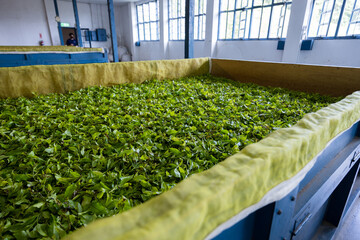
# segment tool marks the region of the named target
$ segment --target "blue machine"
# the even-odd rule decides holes
[[[252,213],[248,216],[222,232],[212,239],[220,240],[239,239],[239,240],[252,239],[304,240],[309,239],[331,239],[352,205],[359,196],[360,188],[359,161],[360,155],[360,123],[358,122],[334,139],[324,150],[319,156],[315,164],[296,188],[292,192],[282,199],[276,202],[270,204]]]
[[[5,53],[0,55],[0,67],[12,67],[32,65],[44,65],[67,64],[75,64],[98,63],[104,63],[108,62],[108,57],[106,52],[102,53],[103,52],[91,52],[69,53],[64,52],[60,53],[40,53],[42,52],[36,53]]]

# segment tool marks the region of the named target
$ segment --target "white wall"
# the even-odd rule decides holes
[[[55,20],[55,9],[53,0],[0,0],[0,45],[39,45],[40,35],[41,32],[45,45],[60,45],[60,41],[57,24]],[[108,13],[106,2],[105,0],[103,4],[77,3],[80,23],[81,28],[88,28],[91,30],[98,28],[105,28],[109,34],[110,32]],[[72,2],[66,1],[58,0],[58,5],[60,17],[62,22],[69,23],[71,27],[75,27],[75,20]],[[117,36],[120,41],[122,39],[120,30],[128,24],[124,24],[124,20],[119,13],[120,6],[115,5],[115,20],[117,24]],[[111,38],[105,42],[92,42],[92,47],[102,47],[111,48]],[[83,41],[85,47],[89,47],[88,42]],[[121,13],[127,13],[125,10]]]
[[[148,60],[158,60],[162,59],[162,51],[161,46],[159,41],[155,41],[157,42],[141,42],[141,45],[137,47],[135,47],[135,51],[133,54],[133,60],[139,61]]]
[[[39,35],[41,32],[45,45],[51,45],[51,38],[47,22],[47,18],[45,12],[45,8],[43,0],[4,0],[0,0],[0,45],[20,45],[24,46],[29,45],[39,45],[40,36]]]
[[[239,41],[235,40],[233,41],[218,41],[216,42],[214,55],[211,57],[218,58],[229,58],[239,60],[271,61],[278,62],[282,61],[283,50],[277,50],[277,45],[278,41],[274,40],[249,40]]]
[[[315,40],[312,51],[301,51],[297,62],[300,63],[309,64],[326,65],[345,66],[360,67],[360,40],[344,39],[338,39],[334,40]]]
[[[94,30],[98,28],[105,28],[108,34],[110,30],[109,22],[107,6],[106,4],[94,4],[84,3],[78,2],[77,5],[79,17],[80,25],[81,28],[89,28],[90,30]],[[70,27],[76,27],[75,17],[74,16],[73,5],[71,1],[64,1],[58,0],[58,6],[61,22],[68,23],[70,24]],[[49,25],[51,30],[53,41],[53,45],[60,45],[60,40],[58,32],[57,24],[54,19],[56,14],[54,8],[53,0],[45,0],[47,6],[46,10],[47,16],[49,20]],[[92,42],[92,47],[102,47],[111,48],[111,41],[109,38],[107,41],[101,42]],[[89,47],[89,43],[85,41],[83,37],[84,47]],[[67,39],[65,37],[64,41],[65,43]]]
[[[300,51],[301,42],[307,27],[309,17],[311,10],[312,0],[293,0],[291,17],[289,22],[288,35],[285,46],[285,50],[277,50],[277,40],[217,41],[218,9],[219,0],[207,0],[207,20],[206,37],[205,41],[194,42],[194,57],[201,57],[226,58],[230,59],[281,62],[327,65],[346,66],[360,67],[360,40],[348,39],[350,40],[315,40],[312,51]],[[184,41],[169,41],[166,39],[162,41],[164,45],[159,47],[157,43],[141,43],[141,47],[133,47],[134,56],[132,60],[146,60],[163,58],[166,59],[176,59],[184,57]],[[160,24],[165,25],[159,29],[163,31],[167,30],[167,0],[160,0]],[[137,33],[136,20],[132,19],[132,23],[128,22],[128,26],[123,29],[130,29]],[[129,2],[128,13],[135,14],[135,4]],[[137,40],[136,34],[128,34],[134,38],[128,41],[129,46],[134,45]],[[160,32],[160,36],[167,36]]]

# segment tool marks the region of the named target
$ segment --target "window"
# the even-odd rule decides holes
[[[310,22],[308,32],[308,36],[311,38],[322,38],[327,37],[331,38],[340,37],[355,37],[360,35],[360,0],[314,0]]]
[[[194,19],[194,39],[197,40],[204,40],[205,38],[206,17],[206,4],[207,0],[195,0]]]
[[[146,3],[140,4],[136,6],[137,15],[138,37],[139,41],[155,41],[159,40],[159,22],[158,5],[158,1],[151,1]]]
[[[185,40],[185,0],[169,0],[169,40]],[[195,0],[194,13],[194,40],[205,40],[206,13],[206,0]]]
[[[267,39],[284,38],[286,37],[291,9],[291,0],[220,0],[219,28],[218,37],[219,40],[234,39]]]

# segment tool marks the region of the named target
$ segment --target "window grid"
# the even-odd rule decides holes
[[[289,19],[289,13],[291,8],[292,0],[221,0],[219,8],[219,23],[218,40],[231,40],[254,39],[277,39],[286,37],[287,29],[285,29],[285,24]],[[260,11],[258,25],[258,29],[256,27],[257,37],[253,37],[252,31],[254,31],[253,23],[254,19],[254,11]],[[281,7],[279,20],[275,21],[274,22],[273,11],[276,7]],[[269,10],[268,21],[263,21],[264,13],[264,9]],[[274,28],[273,23],[277,21],[276,30],[276,34],[271,34],[271,29]],[[224,33],[221,33],[221,28],[222,22],[226,20]],[[222,9],[223,3],[227,3],[226,10]],[[229,15],[232,22],[232,27],[229,23]],[[267,34],[261,34],[262,31]],[[225,19],[221,18],[226,15]],[[264,22],[269,25],[264,25]]]
[[[284,27],[285,18],[286,14],[286,11],[287,9],[285,4],[281,6],[280,15],[279,21],[277,27],[278,25],[277,30],[277,35],[280,39],[280,36],[282,36]]]
[[[355,0],[354,3],[352,10],[353,9],[351,14],[349,24],[347,30],[346,35],[349,35],[349,30],[351,26],[351,25],[355,25],[353,29],[354,29],[355,32],[355,30],[358,25],[356,25],[360,23],[360,5],[358,8],[357,5],[358,7],[357,1],[359,0]],[[354,17],[355,16],[356,16],[355,19],[353,19]],[[355,12],[355,15],[354,14]]]
[[[169,0],[168,11],[169,17],[168,15],[169,21],[169,41],[175,41],[179,40],[181,41],[185,39],[185,0]],[[194,19],[194,40],[205,40],[206,13],[206,0],[195,0]]]
[[[312,11],[308,27],[308,39],[323,39],[346,38],[360,38],[360,0],[313,0]],[[321,9],[318,8],[321,4]]]
[[[157,0],[153,0],[155,1],[151,1],[137,5],[136,8],[137,17],[138,37],[139,41],[159,41],[159,16],[158,9],[159,9]],[[153,9],[154,7],[155,5],[155,9]],[[154,13],[155,10],[155,15]]]

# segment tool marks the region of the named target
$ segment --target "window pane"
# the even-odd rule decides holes
[[[177,17],[177,0],[170,0],[170,3],[172,4],[169,5],[170,11],[169,10],[170,14],[170,18],[174,18]]]
[[[150,40],[150,24],[149,23],[145,23],[144,25],[145,31],[145,40]]]
[[[144,15],[144,22],[149,22],[150,18],[149,20],[149,4],[145,4],[143,5]]]
[[[194,17],[194,39],[199,39],[198,31],[199,27],[199,17]]]
[[[253,3],[254,5],[252,6],[261,6],[262,4],[262,0],[254,0]]]
[[[239,25],[240,21],[240,15],[241,11],[236,11],[235,16],[234,34],[234,38],[237,39],[239,38],[239,29],[240,23]]]
[[[348,30],[348,27],[350,22],[350,18],[353,8],[355,0],[347,0],[346,2],[344,11],[343,16],[341,20],[341,24],[340,24],[338,36],[343,36],[352,35],[352,33],[349,28],[349,32]]]
[[[359,35],[360,33],[360,24],[356,24],[356,26],[353,34]]]
[[[219,39],[225,39],[226,27],[226,25],[227,13],[221,13],[220,16],[219,32]]]
[[[239,11],[240,15],[238,26],[239,26],[239,33],[238,38],[242,38],[241,39],[245,38],[245,30],[247,31],[249,30],[246,30],[246,25],[248,20],[246,19],[247,17],[247,12],[249,11]]]
[[[157,2],[151,2],[149,3],[150,9],[150,21],[156,21],[157,19],[156,3]]]
[[[194,5],[194,15],[198,15],[199,13],[199,1],[201,0],[195,0]]]
[[[144,39],[144,25],[143,24],[139,24],[139,41],[143,41]]]
[[[265,7],[267,8],[263,8],[263,11],[261,20],[260,37],[261,38],[267,38],[268,28],[269,27],[270,15],[271,7]]]
[[[284,25],[282,31],[282,36],[280,37],[285,38],[286,38],[288,29],[289,21],[291,13],[291,4],[288,4],[287,7],[285,18]]]
[[[333,13],[329,28],[328,33],[328,37],[334,37],[335,35],[338,22],[342,5],[343,1],[344,0],[336,0],[333,11]]]
[[[227,10],[228,8],[228,0],[220,0],[221,2],[220,10],[223,11]]]
[[[236,4],[236,8],[238,9],[240,8],[251,7],[251,0],[237,0]]]
[[[262,5],[267,6],[272,4],[272,0],[264,0],[264,4]]]
[[[180,39],[183,40],[185,39],[185,20],[186,19],[182,18],[180,20]]]
[[[261,9],[259,8],[255,9],[253,9],[252,22],[252,23],[250,31],[250,38],[258,38],[259,36],[260,21],[261,13]]]
[[[152,22],[150,23],[151,31],[151,40],[157,40],[157,26],[156,22]]]
[[[322,10],[323,2],[325,0],[321,0],[319,1],[315,1],[313,9],[313,12],[311,18],[311,22],[309,30],[309,37],[315,37],[317,36],[317,32],[319,24],[321,14]]]
[[[206,15],[203,15],[202,20],[202,39],[205,39],[206,31]]]
[[[228,0],[228,10],[234,10],[235,8],[235,0]]]
[[[177,35],[176,28],[176,24],[177,20],[170,20],[169,28],[170,26],[169,32],[170,36],[170,40],[175,40]]]
[[[231,39],[233,34],[233,24],[234,16],[234,12],[228,12],[227,21],[226,35],[226,39]]]
[[[202,14],[206,14],[206,5],[207,1],[205,0],[200,0],[200,13]]]
[[[244,38],[249,38],[250,29],[250,25],[249,22],[250,24],[251,14],[251,10],[247,10],[246,13],[247,13],[246,16],[246,29]],[[241,32],[243,30],[240,30],[240,34]]]
[[[137,6],[138,21],[140,23],[144,22],[143,21],[143,9],[141,5],[139,6]]]
[[[199,16],[199,33],[198,40],[204,40],[205,31],[204,20],[206,18],[204,14],[203,16]]]
[[[274,6],[273,8],[271,21],[269,37],[272,38],[277,38],[277,32],[280,18],[281,10],[281,6],[277,5],[279,6]]]
[[[181,5],[180,6],[180,13],[181,15],[179,16],[184,17],[185,17],[185,0],[180,0]]]
[[[274,0],[274,3],[282,3],[286,2],[286,0]],[[290,2],[292,1],[287,1]]]

